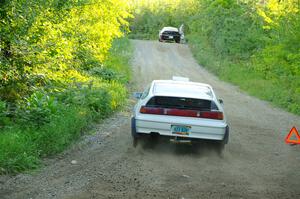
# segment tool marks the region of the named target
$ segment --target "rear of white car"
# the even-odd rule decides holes
[[[138,138],[140,135],[147,134],[158,134],[163,136],[167,136],[175,138],[194,139],[204,139],[221,141],[225,145],[228,141],[229,131],[222,106],[216,97],[211,86],[207,84],[198,83],[186,81],[162,80],[154,80],[141,97],[134,110],[134,115],[132,119],[132,133],[134,138]]]

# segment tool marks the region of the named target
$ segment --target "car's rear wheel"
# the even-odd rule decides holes
[[[136,121],[134,117],[132,117],[131,120],[131,132],[133,140],[133,146],[136,147],[138,143],[138,137],[139,137],[137,132],[136,131]]]
[[[224,144],[228,144],[229,140],[229,127],[227,124],[225,134],[223,140]]]
[[[218,145],[219,143],[218,150],[221,154],[225,148],[225,146],[228,142],[229,140],[229,128],[230,127],[226,126],[226,130],[223,140],[219,141]]]

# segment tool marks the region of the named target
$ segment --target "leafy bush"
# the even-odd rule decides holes
[[[25,103],[20,105],[22,106],[18,109],[18,114],[19,120],[21,120],[24,124],[24,125],[29,123],[38,127],[39,127],[50,121],[51,117],[55,115],[60,107],[58,107],[58,104],[55,98],[41,92],[34,92],[29,98],[25,98]]]
[[[67,104],[71,105],[75,105],[79,107],[85,107],[89,109],[89,111],[93,111],[97,116],[101,118],[105,118],[112,110],[112,108],[110,104],[111,101],[111,97],[107,89],[103,88],[95,88],[85,87],[86,86],[74,89],[70,89],[68,90],[64,93],[60,97],[64,98],[64,103]]]
[[[0,99],[14,103],[22,99],[31,95],[36,89],[36,87],[43,87],[50,82],[62,85],[73,79],[72,75],[67,75],[70,70],[76,70],[80,73],[93,67],[101,65],[106,59],[114,39],[122,36],[127,31],[128,23],[126,19],[130,17],[129,8],[129,4],[121,0],[117,0],[112,4],[110,0],[86,0],[78,1],[70,0],[61,2],[57,0],[36,1],[30,0],[12,0],[10,1],[1,1],[0,6],[0,19],[1,23],[0,42]],[[41,75],[43,75],[43,83],[32,84],[32,78]]]
[[[6,104],[4,101],[0,101],[0,131],[1,129],[1,128],[9,123],[10,121],[9,117],[6,116],[8,116],[8,112]]]
[[[111,81],[113,80],[117,80],[119,78],[116,72],[113,70],[109,68],[101,67],[95,67],[91,69],[90,72],[93,75],[95,75],[105,80]]]
[[[191,23],[190,27],[192,34],[205,36],[215,50],[219,55],[228,56],[237,59],[242,59],[249,58],[255,50],[261,47],[263,43],[263,28],[261,27],[262,19],[257,15],[253,14],[253,8],[251,4],[245,4],[241,2],[239,3],[235,1],[229,0],[215,1],[203,0],[201,10],[203,11],[198,13],[193,19],[198,21],[197,24]]]

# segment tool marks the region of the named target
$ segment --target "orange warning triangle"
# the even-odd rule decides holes
[[[293,127],[290,131],[286,138],[285,137],[285,142],[288,143],[296,144],[300,144],[300,136],[296,128],[297,127]]]

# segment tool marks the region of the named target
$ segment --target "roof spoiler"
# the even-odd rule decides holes
[[[180,81],[189,82],[189,78],[185,77],[178,76],[174,76],[173,75],[172,80],[176,81]]]

